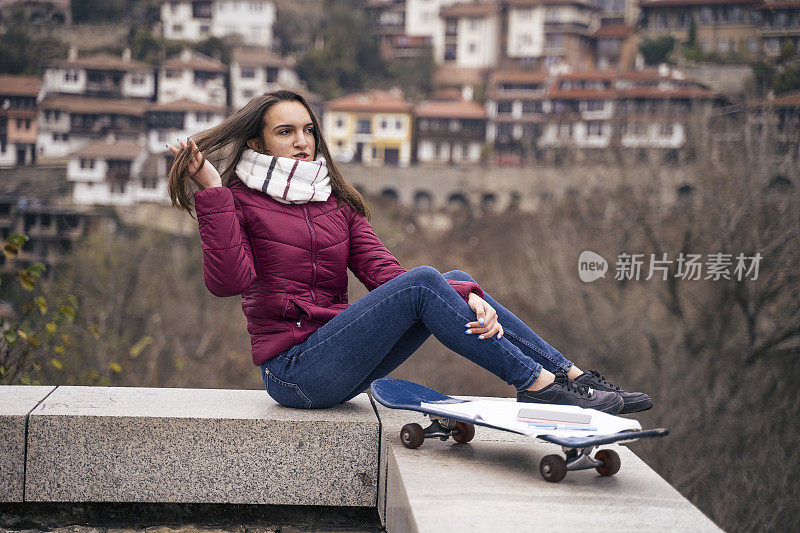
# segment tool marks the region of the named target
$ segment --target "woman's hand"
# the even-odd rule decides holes
[[[479,339],[486,339],[496,334],[499,340],[502,336],[504,331],[501,325],[497,322],[497,314],[493,307],[482,298],[475,293],[470,293],[468,305],[476,312],[478,321],[474,322],[468,322],[465,326],[467,329],[466,333],[470,334],[479,333]]]
[[[181,147],[180,150],[168,144],[167,146],[173,154],[178,155],[182,150],[190,149],[192,155],[189,161],[188,170],[192,180],[201,190],[212,187],[222,186],[221,178],[218,172],[210,162],[206,160],[193,140],[188,138],[185,143],[183,139],[179,139]]]

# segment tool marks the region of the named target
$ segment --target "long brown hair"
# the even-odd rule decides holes
[[[271,107],[279,102],[285,101],[302,103],[308,112],[314,127],[315,148],[314,159],[317,159],[319,152],[325,158],[331,181],[332,192],[337,195],[337,209],[343,201],[370,219],[370,214],[363,197],[356,188],[346,181],[332,157],[321,131],[320,122],[314,111],[303,96],[295,92],[287,90],[277,90],[254,97],[243,107],[218,125],[191,136],[198,148],[218,169],[225,187],[233,174],[249,139],[262,138],[265,116]],[[168,189],[172,205],[185,210],[192,216],[193,198],[194,192],[190,183],[194,183],[195,174],[189,175],[189,150],[182,150],[175,158],[168,174]]]

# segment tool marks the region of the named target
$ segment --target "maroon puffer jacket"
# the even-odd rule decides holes
[[[317,329],[348,307],[347,274],[348,266],[369,291],[406,271],[381,242],[364,216],[343,202],[337,210],[337,197],[332,193],[327,201],[301,204],[284,204],[259,191],[250,188],[234,175],[226,187],[215,187],[195,192],[194,196],[202,247],[205,284],[211,293],[219,297],[242,295],[242,308],[247,319],[254,365],[258,365],[290,347],[304,341]],[[471,291],[483,297],[483,290],[474,282],[448,280],[450,284],[466,302]]]

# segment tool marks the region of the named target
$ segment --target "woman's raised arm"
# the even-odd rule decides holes
[[[246,231],[242,209],[237,203],[230,189],[223,186],[209,188],[195,192],[194,197],[203,254],[204,281],[209,291],[216,296],[223,297],[241,294],[254,282],[257,276],[254,264],[251,244]]]

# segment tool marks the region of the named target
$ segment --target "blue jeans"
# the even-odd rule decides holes
[[[266,389],[272,398],[284,406],[299,408],[325,408],[347,401],[367,389],[371,382],[387,375],[412,355],[432,334],[448,348],[491,372],[519,390],[529,387],[538,377],[543,367],[550,371],[569,370],[573,364],[514,315],[484,291],[485,299],[496,311],[505,334],[498,340],[496,335],[482,340],[475,334],[465,334],[465,323],[476,320],[476,314],[446,280],[475,281],[466,272],[455,270],[443,274],[431,266],[424,265],[405,272],[371,291],[315,331],[308,339],[282,352],[261,365],[261,377]]]

